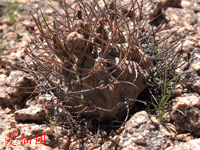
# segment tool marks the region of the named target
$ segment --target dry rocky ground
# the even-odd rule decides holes
[[[73,127],[69,128],[64,128],[55,121],[49,121],[50,119],[47,115],[48,110],[57,105],[57,99],[48,94],[28,94],[32,89],[23,87],[34,87],[36,83],[31,75],[21,70],[20,65],[25,65],[24,61],[30,61],[29,57],[25,53],[28,41],[30,43],[32,42],[28,36],[30,32],[37,30],[35,24],[28,11],[30,9],[35,11],[42,10],[48,22],[52,22],[55,10],[48,6],[46,2],[38,0],[19,0],[14,2],[4,0],[0,2],[0,49],[1,53],[0,62],[0,149],[26,149],[43,149],[97,149],[101,150],[118,149],[134,149],[142,150],[140,149],[156,150],[165,149],[169,150],[180,149],[195,150],[200,149],[200,57],[200,0],[182,0],[179,7],[169,7],[163,11],[165,17],[168,21],[168,25],[172,27],[162,34],[162,36],[176,30],[178,25],[179,29],[170,39],[172,41],[177,40],[186,33],[182,47],[183,53],[183,61],[187,63],[182,68],[191,70],[181,76],[181,81],[174,92],[174,96],[171,101],[172,110],[165,114],[162,123],[147,109],[144,110],[140,109],[135,114],[131,114],[129,119],[124,126],[117,130],[109,130],[110,132],[99,127],[98,122],[93,130],[88,129],[81,123],[73,123],[77,121],[66,113],[61,115],[60,119],[68,119],[68,123]],[[50,0],[51,4],[56,8],[60,9],[61,1]],[[36,136],[41,134],[45,135],[45,144],[40,140]],[[11,133],[15,138],[7,136]],[[20,23],[27,25],[27,27],[22,26]],[[13,142],[10,144],[9,138]],[[14,88],[15,85],[19,88]],[[72,128],[77,130],[76,132]]]

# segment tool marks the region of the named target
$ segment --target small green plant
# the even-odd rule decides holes
[[[4,53],[2,52],[6,50],[6,47],[5,46],[1,46],[0,44],[0,56]]]
[[[0,56],[4,55],[5,54],[4,51],[6,51],[8,44],[4,45],[3,42],[4,38],[1,38],[2,42],[0,42]]]
[[[181,72],[177,75],[172,78],[171,80],[167,80],[168,78],[169,73],[167,67],[168,69],[169,64],[167,63],[165,63],[165,65],[164,70],[162,70],[160,71],[165,73],[160,73],[160,76],[161,96],[160,96],[161,98],[157,100],[152,94],[152,97],[155,102],[151,102],[152,106],[153,105],[157,112],[158,113],[157,116],[160,122],[164,121],[163,120],[163,117],[165,113],[169,111],[174,110],[174,109],[166,109],[167,103],[168,105],[169,100],[172,95],[173,91],[178,83],[179,82],[179,78],[182,74],[187,72],[188,70]],[[175,109],[175,110],[179,112],[184,115],[185,115],[181,110]]]
[[[155,99],[156,103],[152,102],[151,104],[154,106],[158,113],[157,115],[160,122],[162,122],[163,118],[163,115],[167,112],[171,110],[172,109],[165,109],[172,94],[174,89],[177,84],[179,80],[180,75],[181,75],[186,72],[182,72],[177,75],[173,78],[171,80],[167,81],[168,75],[168,69],[167,69],[169,64],[167,63],[165,63],[165,65],[164,70],[158,72],[163,72],[165,73],[160,73],[161,94],[161,98],[160,100],[156,100],[154,96],[154,101]],[[184,113],[179,110],[176,111],[178,111],[183,114]],[[169,92],[169,87],[172,86],[170,90]]]
[[[69,98],[67,97],[66,96],[65,100],[62,101],[62,105],[61,108],[58,109],[57,115],[52,115],[52,117],[50,113],[50,115],[48,115],[49,120],[48,118],[49,123],[44,122],[48,125],[49,125],[51,133],[52,131],[52,134],[55,130],[56,125],[60,124],[59,123],[59,118],[61,117],[61,113],[63,113],[64,109],[65,108],[67,103],[71,98],[70,96]],[[64,103],[66,104],[63,104]]]
[[[16,16],[19,11],[20,11],[20,7],[18,5],[18,1],[16,0],[14,2],[10,0],[6,0],[4,3],[4,7],[6,8],[8,17],[11,23],[13,24],[15,21]]]
[[[179,68],[184,64],[180,63],[181,58],[180,54],[179,54],[173,50],[170,50],[168,54],[165,56],[160,53],[158,49],[154,49],[156,47],[152,46],[152,42],[154,46],[156,42],[152,39],[150,37],[149,41],[142,33],[142,35],[147,44],[154,59],[156,68],[150,71],[152,71],[146,81],[150,79],[149,90],[151,94],[151,100],[150,104],[155,108],[157,112],[157,116],[160,122],[162,122],[164,114],[173,109],[167,109],[166,107],[173,93],[173,91],[178,83],[180,75],[188,71],[184,71],[178,74],[175,73],[175,70]],[[162,49],[171,49],[166,47],[165,46],[164,48],[162,44],[159,48],[162,52]],[[184,115],[185,114],[181,111],[179,110],[175,110],[178,111]],[[173,47],[173,49],[177,46],[173,45],[171,48]],[[179,42],[178,40],[176,44]]]
[[[57,122],[59,118],[59,116],[58,116],[54,119],[53,117],[49,117],[49,121],[50,125],[49,123],[50,129],[51,130],[49,131],[54,132],[55,128],[55,127],[57,124]]]

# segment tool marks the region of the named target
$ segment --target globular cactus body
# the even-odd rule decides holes
[[[41,31],[41,34],[48,48],[44,51],[50,56],[46,59],[39,51],[40,55],[37,54],[31,49],[29,55],[36,60],[40,68],[41,68],[50,75],[45,77],[51,85],[58,88],[56,95],[63,101],[65,101],[66,106],[70,112],[77,114],[82,113],[83,115],[100,117],[102,119],[111,119],[117,116],[116,114],[126,110],[127,106],[133,107],[135,100],[139,95],[147,86],[144,80],[145,79],[144,74],[148,74],[148,71],[143,71],[146,69],[150,69],[152,66],[152,62],[145,57],[145,53],[139,48],[139,40],[143,39],[144,43],[143,35],[147,33],[148,29],[145,29],[148,23],[144,23],[141,19],[146,14],[140,14],[142,7],[137,1],[133,2],[133,0],[130,5],[117,6],[117,1],[112,1],[110,5],[104,2],[105,7],[100,6],[99,1],[87,2],[80,0],[75,2],[79,6],[79,10],[71,9],[74,11],[71,15],[68,10],[72,7],[64,7],[67,16],[63,17],[63,22],[57,21],[54,24],[54,29],[50,29],[47,24],[50,35]],[[38,20],[34,17],[38,27],[40,28],[44,28]],[[45,45],[41,43],[36,46]],[[47,66],[44,65],[45,62]]]

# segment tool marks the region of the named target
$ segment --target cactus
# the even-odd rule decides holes
[[[150,56],[162,57],[162,51],[159,52],[159,46],[152,42],[161,25],[154,30],[148,23],[149,14],[145,14],[142,10],[144,6],[137,1],[131,1],[130,4],[118,5],[119,3],[115,0],[108,3],[103,0],[103,4],[96,0],[91,2],[87,1],[77,0],[73,6],[65,4],[62,10],[66,11],[64,15],[55,10],[58,14],[58,19],[56,17],[52,26],[45,21],[43,13],[41,12],[43,18],[44,24],[32,13],[32,16],[40,32],[41,39],[37,38],[36,33],[33,42],[36,45],[34,49],[29,48],[28,54],[37,66],[37,70],[44,80],[48,81],[49,85],[48,90],[56,89],[54,94],[65,104],[67,109],[73,114],[81,114],[89,117],[93,116],[103,119],[112,119],[119,113],[133,107],[135,102],[139,95],[147,86],[145,79],[149,74],[153,67],[153,62]],[[165,61],[164,59],[161,63]]]

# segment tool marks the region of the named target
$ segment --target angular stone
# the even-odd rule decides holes
[[[34,121],[41,122],[46,120],[46,113],[45,109],[43,109],[41,105],[34,105],[36,106],[32,106],[28,108],[15,111],[14,115],[15,119],[15,120],[20,121]]]
[[[165,150],[196,150],[200,149],[200,139],[195,139],[190,141],[189,141],[185,143],[181,143],[177,145],[173,146],[170,147]]]
[[[0,87],[1,90],[0,95],[0,105],[8,105],[6,106],[17,104],[17,103],[20,104],[25,96],[27,95],[27,92],[29,92],[33,90],[34,89],[28,88],[24,88],[27,87],[31,87],[35,86],[35,82],[32,77],[24,72],[18,70],[14,70],[13,72],[12,70],[10,74],[6,79],[5,75],[1,75],[1,80],[3,80],[6,85],[1,85],[4,83],[0,83],[1,86]]]
[[[116,146],[123,149],[141,149],[143,150],[148,149],[159,150],[168,147],[171,143],[169,136],[160,130],[158,126],[159,124],[153,119],[151,119],[151,116],[144,111],[141,111],[132,116],[130,120],[125,124],[125,128],[123,132],[119,135],[117,135],[109,141],[105,143],[101,146],[102,150],[111,149],[115,147]]]
[[[179,133],[184,133],[189,132],[197,136],[199,136],[200,134],[200,112],[200,96],[197,94],[183,94],[182,96],[178,97],[173,100],[173,108],[172,106],[173,111],[171,113],[171,119],[173,120],[175,127],[176,131]]]

